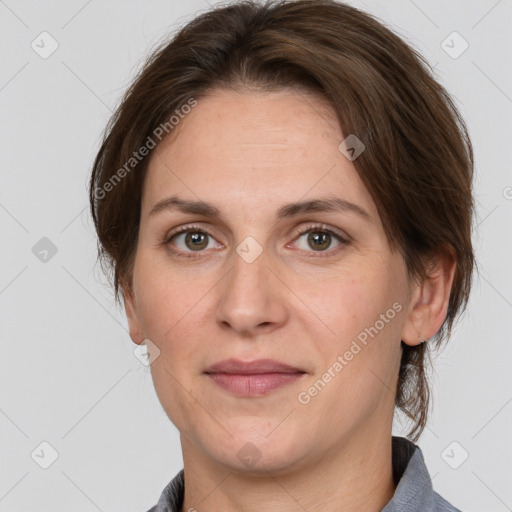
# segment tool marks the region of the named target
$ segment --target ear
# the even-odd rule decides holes
[[[129,327],[130,336],[132,340],[135,344],[141,344],[145,339],[141,325],[137,315],[137,309],[134,294],[130,286],[123,286],[122,289],[124,305]]]
[[[456,256],[453,248],[447,247],[430,258],[428,276],[422,283],[417,283],[412,292],[409,313],[402,330],[401,338],[404,343],[411,346],[421,344],[420,338],[425,341],[431,338],[438,332],[446,318],[451,290],[456,268]]]

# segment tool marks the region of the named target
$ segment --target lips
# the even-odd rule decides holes
[[[305,373],[304,370],[270,359],[262,359],[246,362],[236,359],[227,359],[214,364],[204,371],[208,374],[217,373],[221,373],[243,375],[253,375],[271,373]]]
[[[298,368],[270,359],[262,359],[249,362],[246,362],[235,359],[228,359],[217,363],[208,368],[204,373],[216,384],[223,390],[227,391],[231,394],[243,397],[254,397],[266,395],[277,389],[293,383],[305,376],[306,372]]]

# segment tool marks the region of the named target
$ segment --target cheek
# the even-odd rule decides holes
[[[315,313],[317,321],[309,324],[309,328],[317,330],[319,335],[313,338],[319,351],[341,350],[367,328],[373,325],[379,319],[379,315],[386,312],[392,305],[391,294],[385,289],[385,283],[376,276],[371,273],[371,269],[365,272],[360,269],[356,272],[352,270],[310,282],[306,285],[298,280],[295,284],[296,290],[300,290],[300,297],[309,310]]]
[[[317,367],[318,372],[310,384],[312,388],[302,390],[313,398],[308,406],[311,416],[318,415],[334,429],[347,422],[347,414],[355,424],[359,424],[372,415],[377,410],[383,411],[388,410],[382,404],[388,404],[392,409],[395,385],[400,357],[400,349],[399,336],[401,321],[400,313],[390,300],[380,300],[374,295],[369,295],[366,288],[352,283],[347,297],[344,293],[331,296],[331,300],[325,300],[323,312],[325,321],[336,334],[327,338],[311,337],[315,344],[315,351],[323,363]],[[337,300],[337,308],[331,305]]]
[[[395,377],[400,350],[400,335],[404,310],[401,300],[398,274],[386,274],[375,265],[367,270],[353,273],[351,278],[331,279],[328,293],[309,293],[309,301],[312,310],[317,311],[322,322],[317,322],[317,331],[328,332],[328,336],[311,336],[316,352],[321,355],[323,367],[319,369],[321,373],[330,369],[338,378],[333,379],[334,385],[331,390],[337,389],[332,398],[364,403],[381,395],[387,386],[392,387],[392,382]],[[334,368],[336,361],[342,365],[341,371],[339,364]]]
[[[200,333],[204,333],[202,321],[205,317],[204,304],[201,300],[210,286],[197,286],[200,284],[173,271],[159,262],[141,257],[137,262],[134,271],[134,285],[137,293],[139,318],[144,329],[145,336],[158,346],[160,353],[151,365],[151,374],[155,390],[161,404],[171,420],[182,432],[187,433],[190,427],[187,417],[201,417],[202,412],[193,396],[196,369],[202,364],[197,360],[202,345]]]
[[[169,262],[162,257],[155,258],[151,251],[142,251],[137,256],[134,272],[134,286],[137,298],[139,316],[148,337],[159,345],[169,337],[173,337],[175,330],[184,326],[190,316],[196,314],[196,310],[200,309],[201,300],[210,287],[203,279],[200,287],[196,279],[181,272],[177,272],[170,267]]]
[[[400,322],[400,311],[404,310],[405,282],[405,274],[393,257],[379,257],[369,259],[367,264],[359,266],[346,274],[352,277],[332,283],[332,293],[325,297],[323,307],[334,318],[339,317],[338,323],[345,322],[352,335],[355,336],[370,329],[374,332],[374,328],[383,333],[390,333],[392,324],[395,329]]]
[[[199,277],[186,272],[176,272],[161,258],[156,259],[150,255],[141,254],[134,269],[134,282],[138,299],[139,318],[143,327],[145,336],[158,346],[160,352],[159,357],[151,364],[151,372],[156,393],[164,403],[172,400],[174,415],[185,409],[195,408],[197,404],[189,400],[199,369],[204,365],[205,337],[213,329],[207,324],[213,320],[208,305],[208,293],[218,280],[210,279],[205,275]],[[180,422],[180,418],[171,418],[175,420]]]

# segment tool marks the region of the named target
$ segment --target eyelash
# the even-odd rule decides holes
[[[196,225],[188,225],[178,228],[163,238],[162,245],[166,246],[171,253],[179,257],[190,258],[200,257],[203,251],[198,251],[195,254],[193,251],[185,252],[169,248],[171,240],[180,234],[190,232],[204,234],[213,238],[215,238],[204,229]],[[305,234],[312,232],[317,232],[326,233],[336,238],[341,244],[346,245],[350,244],[351,240],[348,236],[341,233],[323,224],[316,224],[305,227],[307,228],[299,228],[293,232],[293,241]],[[326,257],[332,255],[332,250],[327,250],[323,251],[304,251],[314,253],[307,257]],[[338,253],[339,247],[338,250],[334,249],[334,253]],[[328,253],[327,256],[323,256],[322,253]]]

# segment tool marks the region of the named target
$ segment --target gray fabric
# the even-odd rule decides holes
[[[403,437],[392,436],[392,457],[394,478],[397,485],[392,498],[381,512],[462,512],[449,503],[433,490],[432,483],[420,448],[409,440]],[[180,512],[183,505],[184,491],[184,470],[182,469],[169,483],[164,489],[157,504],[147,512]]]
[[[400,468],[400,472],[401,476],[392,498],[381,512],[462,512],[452,505],[433,490],[432,483],[420,448],[406,438],[398,437],[393,437],[393,459],[394,469],[396,469],[396,456],[401,448],[407,447],[408,455],[405,468]]]

